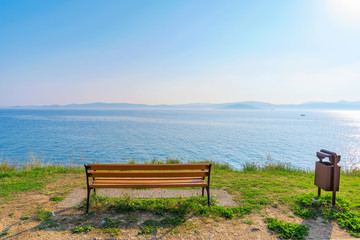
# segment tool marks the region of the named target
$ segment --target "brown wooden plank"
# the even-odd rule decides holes
[[[163,183],[165,184],[92,184],[91,183],[90,188],[170,188],[189,187],[205,187],[208,185],[204,183],[193,183],[195,184],[189,183],[169,184]]]
[[[112,180],[104,179],[97,179],[92,183],[95,184],[143,184],[168,183],[202,183],[206,182],[202,179],[177,179],[155,180],[149,180],[145,181],[137,179],[125,179],[127,180],[121,179]]]
[[[101,180],[111,181],[112,180],[128,180],[139,181],[144,182],[152,180],[160,180],[164,181],[169,180],[196,180],[198,179],[203,180],[203,178],[201,177],[190,177],[172,178],[126,178],[128,177],[120,178],[101,178],[97,177],[96,180],[96,181]]]
[[[108,178],[115,177],[128,177],[137,178],[141,177],[145,178],[152,177],[202,177],[208,176],[209,173],[205,171],[175,171],[169,172],[171,171],[155,172],[108,172],[92,171],[88,173],[91,174],[91,177],[110,177]]]
[[[209,164],[88,164],[87,166],[92,170],[192,170],[190,169],[197,170],[209,169]]]

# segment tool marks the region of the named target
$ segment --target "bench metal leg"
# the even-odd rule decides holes
[[[96,188],[94,188],[93,191],[94,191],[94,195],[96,195]]]
[[[91,189],[92,188],[88,188],[87,191],[87,202],[86,213],[88,213],[89,209],[89,200]]]
[[[204,196],[204,187],[202,187],[202,196]]]
[[[206,186],[208,200],[208,206],[210,206],[210,190],[209,185],[207,188]]]

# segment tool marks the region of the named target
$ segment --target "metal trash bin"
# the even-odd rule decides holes
[[[319,159],[315,165],[315,185],[318,186],[318,195],[321,196],[321,189],[328,191],[333,191],[332,205],[335,205],[336,191],[339,191],[340,170],[340,166],[337,165],[340,160],[341,156],[333,152],[323,149],[318,152],[317,151],[316,155]],[[329,162],[323,162],[323,158],[329,158]]]

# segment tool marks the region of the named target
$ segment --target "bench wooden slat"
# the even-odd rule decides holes
[[[159,183],[205,183],[205,181],[204,180],[200,178],[201,179],[167,179],[161,180],[163,179],[157,180],[151,179],[146,181],[137,179],[110,179],[112,180],[106,179],[97,179],[91,184],[135,184],[142,183],[146,184]]]
[[[205,183],[196,183],[192,184],[186,183],[174,183],[168,184],[170,183],[165,183],[163,184],[122,184],[124,185],[118,184],[100,184],[90,185],[90,187],[95,188],[170,188],[189,187],[205,187],[208,185]]]
[[[161,180],[165,181],[170,180],[168,181],[175,180],[196,180],[198,179],[203,180],[203,177],[190,177],[172,178],[126,178],[128,177],[120,178],[101,178],[97,177],[96,180],[97,181],[106,180],[104,181],[119,180],[128,180],[144,182],[150,180]]]
[[[203,177],[208,176],[208,172],[202,171],[193,171],[189,172],[185,171],[180,171],[172,172],[168,171],[160,172],[108,172],[93,171],[89,172],[93,178],[100,177],[128,177],[139,178],[144,177],[142,178],[153,177]]]
[[[92,170],[203,170],[208,168],[209,164],[88,164],[87,166]]]

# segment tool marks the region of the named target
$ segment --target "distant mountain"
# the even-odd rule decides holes
[[[258,109],[260,108],[249,104],[243,103],[234,103],[236,104],[231,104],[219,107],[219,108],[224,109]]]
[[[121,103],[109,103],[95,102],[97,103],[81,104],[73,104],[61,106],[57,106],[63,108],[83,108],[87,109],[88,108],[92,109],[96,108],[106,108],[110,109],[117,108],[142,108],[147,107],[150,105],[143,104],[139,104]]]
[[[234,109],[290,109],[307,109],[312,110],[310,109],[325,110],[355,110],[360,109],[360,101],[356,102],[341,101],[332,103],[326,102],[311,102],[300,104],[274,104],[263,102],[259,102],[252,101],[248,102],[234,103],[221,107],[221,108]]]
[[[40,109],[123,109],[142,108],[146,108],[151,107],[151,105],[141,104],[121,103],[109,103],[95,102],[97,103],[79,104],[59,105],[53,105],[33,106],[16,106],[11,108],[19,108],[24,109],[22,108],[31,109],[35,109],[33,108]],[[161,106],[163,105],[159,105],[157,106]]]
[[[217,108],[215,107],[219,104],[203,103],[192,103],[188,104],[182,104],[172,105],[168,105],[169,107],[182,108],[193,108],[200,109]]]
[[[167,105],[150,105],[142,104],[120,103],[104,103],[100,102],[84,104],[55,105],[35,106],[16,106],[10,108],[21,109],[235,109],[243,110],[260,109],[307,109],[330,110],[355,110],[360,109],[360,101],[355,102],[341,101],[332,103],[326,102],[309,102],[301,104],[273,104],[264,102],[248,101],[243,102],[229,103],[214,104],[208,103],[193,103],[189,104]]]
[[[271,109],[275,108],[276,105],[269,103],[263,102],[249,101],[245,101],[247,102],[230,103],[224,104],[220,104],[219,103],[218,108],[233,109]]]

